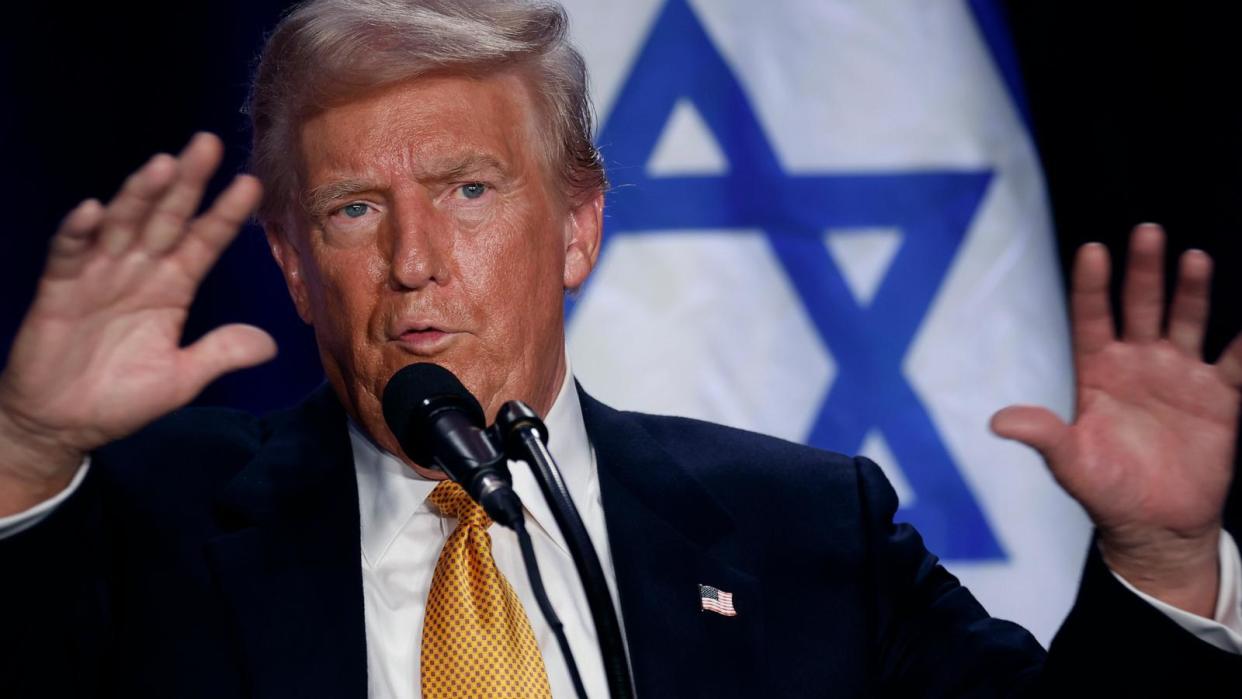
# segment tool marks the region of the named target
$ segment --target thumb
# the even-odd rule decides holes
[[[1043,407],[1016,405],[1004,408],[993,415],[990,422],[990,429],[1000,437],[1014,440],[1030,446],[1040,453],[1047,461],[1052,462],[1052,453],[1061,442],[1069,426],[1051,411]]]
[[[224,374],[263,363],[275,357],[277,352],[276,342],[267,332],[255,326],[244,324],[231,324],[214,329],[192,344],[182,350],[184,365],[185,389],[192,397],[202,391],[208,384]]]

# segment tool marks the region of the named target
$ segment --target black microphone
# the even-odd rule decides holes
[[[522,519],[521,501],[513,491],[505,455],[497,449],[484,430],[484,414],[478,402],[452,372],[436,364],[416,363],[405,367],[396,373],[385,387],[382,401],[385,421],[407,455],[421,465],[443,471],[481,505],[493,521],[511,528]]]

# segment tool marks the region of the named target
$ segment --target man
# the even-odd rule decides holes
[[[156,155],[106,206],[90,199],[69,214],[53,241],[47,269],[0,381],[0,513],[6,673],[17,694],[106,694],[178,696],[432,696],[440,663],[482,664],[482,658],[428,652],[433,569],[451,537],[432,498],[441,474],[405,457],[383,421],[379,399],[390,376],[410,362],[435,361],[460,376],[491,418],[503,401],[522,398],[548,417],[557,454],[615,586],[638,692],[644,696],[998,694],[1105,684],[1115,691],[1180,690],[1242,678],[1242,658],[1197,639],[1223,634],[1237,610],[1237,551],[1219,524],[1231,471],[1242,370],[1242,341],[1235,341],[1214,366],[1199,361],[1210,263],[1201,252],[1184,257],[1166,334],[1161,335],[1163,234],[1151,225],[1136,230],[1125,290],[1124,340],[1113,337],[1105,250],[1084,247],[1074,274],[1073,312],[1080,401],[1073,426],[1038,408],[1013,407],[996,415],[994,429],[1040,449],[1062,485],[1084,505],[1099,528],[1079,602],[1048,657],[1021,628],[989,617],[905,528],[891,524],[896,498],[873,464],[702,423],[614,412],[575,389],[564,352],[562,294],[584,282],[599,252],[605,179],[591,136],[581,60],[566,43],[560,10],[511,2],[325,2],[304,4],[269,39],[251,97],[255,170],[267,190],[259,213],[299,314],[313,326],[329,386],[293,410],[262,419],[221,411],[173,412],[220,374],[272,358],[275,343],[255,327],[226,326],[181,349],[180,329],[197,284],[261,198],[258,180],[240,176],[201,217],[191,219],[221,152],[215,137],[198,135],[177,158]],[[553,563],[549,583],[592,696],[603,694],[602,669],[582,599],[537,492],[519,467],[516,486],[537,526],[540,560]],[[561,656],[533,608],[509,534],[492,527],[494,561],[523,604],[553,693],[570,692]],[[701,611],[700,583],[733,593],[736,616]]]

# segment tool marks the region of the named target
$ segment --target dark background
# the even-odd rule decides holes
[[[1214,311],[1206,345],[1212,359],[1242,326],[1242,127],[1239,93],[1240,46],[1230,3],[1108,3],[1004,1],[1026,97],[1026,110],[1042,156],[1064,268],[1080,243],[1100,239],[1120,254],[1130,228],[1139,221],[1158,221],[1167,227],[1172,252],[1198,246],[1215,257],[1219,272],[1213,288]],[[213,193],[244,165],[248,135],[241,107],[254,57],[263,37],[288,3],[271,0],[194,1],[125,7],[110,4],[8,10],[0,50],[0,188],[10,211],[0,226],[0,353],[5,351],[34,290],[49,235],[62,214],[86,196],[109,197],[126,174],[156,151],[177,151],[195,129],[211,130],[225,138],[228,153]],[[281,346],[281,360],[222,378],[196,401],[263,411],[293,403],[322,379],[310,332],[297,319],[259,230],[247,229],[206,280],[190,315],[187,341],[224,322],[252,322],[272,332]],[[1242,506],[1236,484],[1228,508],[1234,532]]]

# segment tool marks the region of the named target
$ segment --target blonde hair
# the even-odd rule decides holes
[[[276,26],[260,56],[246,106],[253,130],[251,169],[264,183],[267,191],[258,213],[265,227],[285,221],[301,204],[296,158],[300,125],[320,111],[370,91],[435,71],[483,74],[500,70],[522,69],[544,118],[551,122],[544,154],[571,198],[608,188],[602,159],[592,140],[592,116],[584,60],[566,38],[567,16],[557,3],[522,0],[310,0],[294,7]]]

